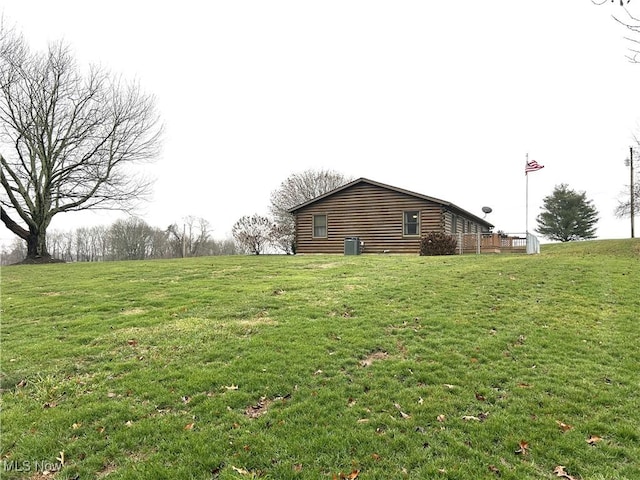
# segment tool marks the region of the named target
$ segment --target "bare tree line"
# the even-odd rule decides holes
[[[90,262],[159,259],[220,255],[232,255],[246,252],[231,239],[217,240],[211,237],[211,230],[208,222],[204,219],[189,216],[185,218],[181,224],[173,224],[165,229],[150,226],[142,219],[135,217],[119,220],[108,226],[81,227],[71,231],[51,231],[47,238],[49,252],[56,259],[67,262]],[[22,262],[26,256],[26,243],[17,237],[11,245],[2,247],[0,264],[6,265]]]

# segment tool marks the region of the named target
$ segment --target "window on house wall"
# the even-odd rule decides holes
[[[419,211],[404,211],[404,219],[403,234],[406,236],[415,236],[419,235],[420,231],[419,224]]]
[[[457,218],[458,217],[454,214],[452,214],[452,221],[451,232],[452,234],[456,234],[458,229]]]
[[[327,218],[326,214],[319,214],[313,216],[313,238],[327,238]]]

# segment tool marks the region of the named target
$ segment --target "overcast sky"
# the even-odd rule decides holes
[[[208,219],[216,239],[228,236],[234,222],[244,215],[267,214],[271,194],[290,174],[309,169],[331,169],[353,178],[362,177],[449,201],[482,217],[482,206],[494,209],[487,219],[502,231],[525,231],[525,154],[546,167],[529,176],[529,227],[532,231],[544,197],[562,182],[592,198],[601,215],[597,233],[600,238],[629,237],[629,219],[614,219],[613,211],[630,177],[624,163],[635,134],[640,136],[640,64],[631,64],[625,57],[631,45],[624,40],[625,30],[610,17],[625,12],[615,4],[595,5],[589,0],[348,1],[258,0],[151,2],[112,0],[108,2],[3,0],[0,6],[5,21],[22,32],[33,49],[43,50],[49,41],[66,40],[81,64],[96,63],[141,83],[144,90],[155,95],[166,129],[162,155],[147,170],[156,180],[153,200],[138,213],[152,226],[163,228],[189,215]],[[109,224],[123,214],[88,215],[68,213],[55,218],[51,228],[66,230],[90,224]],[[640,18],[640,0],[630,2]],[[3,225],[1,238],[13,238]]]

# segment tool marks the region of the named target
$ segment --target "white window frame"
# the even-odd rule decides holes
[[[313,214],[312,221],[312,238],[327,238],[328,227],[328,223],[327,214]],[[324,225],[316,225],[316,217],[324,217]],[[324,228],[324,235],[317,235],[317,228]]]
[[[416,237],[420,236],[420,210],[404,210],[403,213],[403,237]],[[413,214],[417,215],[416,216],[416,222],[408,222],[409,215]],[[416,229],[416,233],[408,233],[408,227],[415,225]]]

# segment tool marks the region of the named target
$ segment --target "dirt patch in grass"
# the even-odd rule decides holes
[[[372,365],[376,361],[383,360],[388,358],[388,353],[383,351],[375,351],[370,354],[365,358],[359,362],[361,367],[367,367]]]
[[[245,409],[244,414],[249,418],[255,419],[263,415],[268,412],[269,408],[277,401],[284,402],[291,397],[291,394],[288,394],[284,396],[279,396],[273,399],[270,399],[266,397],[261,397],[259,401],[255,404],[250,406]]]
[[[259,417],[263,415],[267,412],[269,407],[273,402],[273,401],[263,396],[257,403],[246,408],[244,413],[248,417],[254,419]]]

